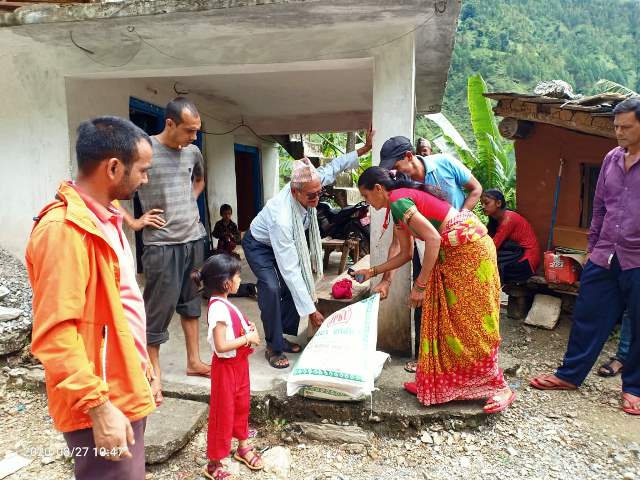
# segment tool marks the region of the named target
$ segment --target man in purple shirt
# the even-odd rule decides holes
[[[589,259],[582,273],[579,295],[574,310],[573,323],[568,345],[562,366],[552,375],[541,375],[531,380],[531,386],[545,390],[574,390],[580,386],[594,364],[610,334],[626,307],[630,319],[631,345],[622,375],[623,411],[633,415],[640,415],[640,343],[637,338],[640,331],[640,214],[640,105],[640,99],[632,98],[619,103],[614,110],[614,127],[619,146],[608,153],[603,162],[595,193],[592,224],[590,229],[588,251]]]

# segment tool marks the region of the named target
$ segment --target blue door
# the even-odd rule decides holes
[[[260,156],[258,147],[236,144],[234,145],[235,157],[236,189],[237,203],[237,214],[238,226],[241,231],[247,231],[250,224],[253,219],[261,209],[263,205],[262,178]]]

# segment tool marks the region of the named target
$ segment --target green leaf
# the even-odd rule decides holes
[[[603,93],[618,93],[627,96],[627,97],[640,96],[640,93],[626,87],[625,86],[613,81],[605,79],[599,79],[595,84],[595,88]]]

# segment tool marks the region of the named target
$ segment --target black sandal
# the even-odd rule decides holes
[[[284,338],[283,339],[283,343],[284,345],[283,352],[290,353],[299,353],[303,350],[299,344],[293,343]]]
[[[406,372],[415,374],[417,370],[417,361],[409,361],[405,363],[404,369]]]
[[[268,347],[265,351],[265,357],[270,365],[272,367],[278,369],[285,369],[289,367],[289,363],[287,357],[281,352],[278,353],[274,352]],[[279,363],[284,360],[287,362],[286,365]]]
[[[614,357],[610,357],[608,361],[600,366],[596,374],[602,377],[614,377],[621,373],[624,367],[620,367],[616,372],[612,367],[612,363],[615,361],[622,363],[618,358]]]

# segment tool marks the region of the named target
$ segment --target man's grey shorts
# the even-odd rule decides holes
[[[166,342],[169,338],[168,328],[172,317],[175,312],[184,317],[197,318],[201,316],[201,305],[202,301],[197,287],[191,278],[192,271],[202,265],[204,253],[204,239],[181,244],[156,246],[150,245],[144,247],[142,261],[145,277],[144,299],[147,318],[147,344],[152,345],[158,345]]]

